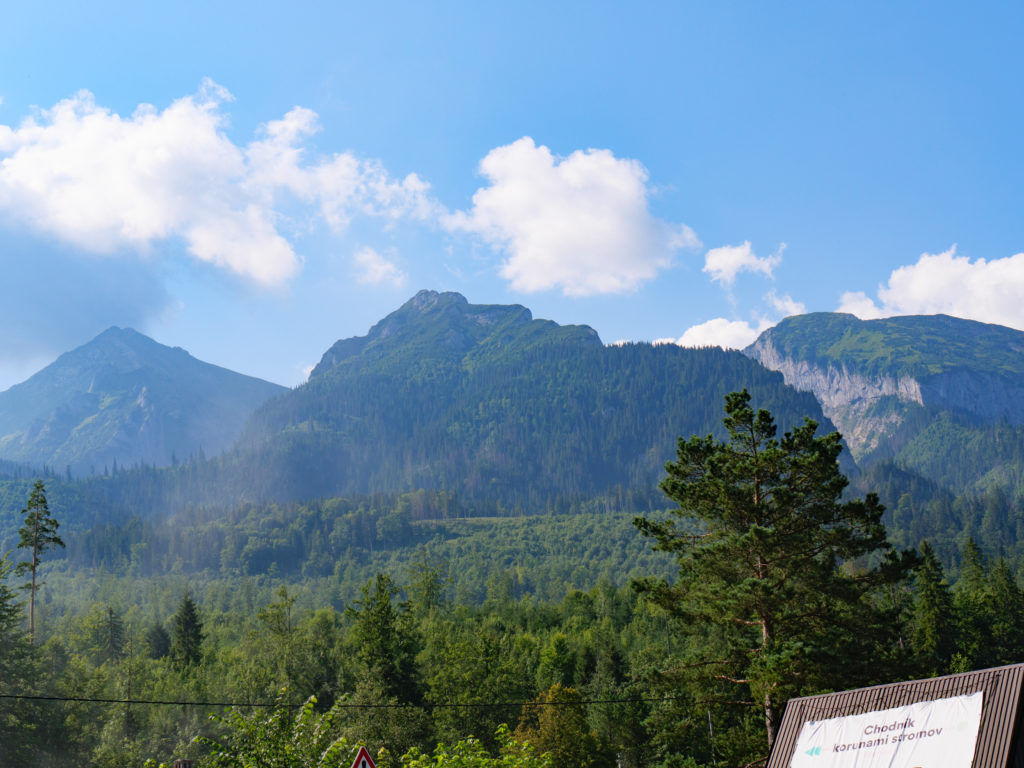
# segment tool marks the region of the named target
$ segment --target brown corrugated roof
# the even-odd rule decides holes
[[[787,703],[782,723],[766,768],[788,768],[801,730],[805,722],[859,714],[937,699],[983,692],[983,706],[973,768],[1024,768],[1024,751],[1017,746],[1016,732],[1020,724],[1020,708],[1024,678],[1024,663],[928,679],[901,682],[853,690],[792,699]]]

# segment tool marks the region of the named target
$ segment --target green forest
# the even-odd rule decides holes
[[[381,766],[688,766],[755,765],[766,758],[786,697],[1017,662],[1024,651],[1024,596],[1018,584],[1019,554],[999,543],[1018,506],[1010,496],[954,497],[885,464],[848,485],[839,465],[840,439],[805,424],[778,436],[770,413],[754,410],[745,392],[728,396],[725,426],[714,435],[681,439],[659,490],[557,498],[530,510],[433,490],[189,507],[173,518],[123,507],[119,517],[89,516],[90,505],[116,484],[123,502],[158,474],[148,468],[114,469],[81,482],[54,471],[40,479],[12,470],[3,484],[5,554],[0,567],[0,764],[29,766],[140,766],[191,756],[201,765],[346,766],[363,743]],[[769,566],[745,574],[741,563],[787,563],[787,581]],[[32,556],[24,531],[41,531],[44,545]],[[57,525],[29,525],[32,509],[43,510]],[[162,478],[198,471],[198,462],[184,462]],[[708,674],[711,663],[729,674]]]

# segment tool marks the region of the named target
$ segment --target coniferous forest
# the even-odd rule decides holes
[[[873,495],[847,486],[839,467],[840,442],[807,426],[777,435],[772,418],[738,393],[729,397],[722,436],[683,439],[660,490],[556,501],[536,515],[438,490],[192,508],[174,518],[138,514],[96,525],[59,516],[105,480],[11,477],[3,486],[8,497],[22,494],[22,513],[39,507],[41,491],[66,546],[39,550],[34,634],[27,631],[25,577],[24,518],[0,567],[0,653],[4,764],[54,766],[85,758],[96,766],[130,766],[190,755],[202,765],[342,765],[364,743],[382,765],[441,765],[680,766],[757,764],[765,755],[786,696],[1015,662],[1024,652],[1024,602],[1015,563],[973,537],[900,547],[915,532],[899,525],[913,517],[913,485],[905,485],[893,510],[885,511]],[[745,525],[775,532],[769,559],[799,561],[821,602],[810,621],[811,593],[780,591],[766,572],[760,588],[776,598],[777,639],[761,648],[759,630],[734,631],[721,606],[744,606],[750,579],[705,575],[689,541],[718,536],[730,563],[744,546]],[[783,534],[785,510],[806,508],[796,493],[813,493],[814,529],[850,530],[829,558],[803,558],[799,550],[818,546]],[[765,679],[736,668],[728,677],[745,682],[731,687],[706,672],[708,661],[744,658],[762,653],[761,669],[784,670],[782,679]],[[991,501],[977,519],[980,534],[1007,512]],[[895,473],[875,475],[885,496],[900,488]],[[752,476],[770,493],[748,510]],[[143,484],[152,470],[138,468],[111,473]],[[779,692],[771,714],[761,704],[766,687]],[[947,515],[966,514],[962,499],[948,499]],[[865,630],[852,638],[843,628],[853,619]]]

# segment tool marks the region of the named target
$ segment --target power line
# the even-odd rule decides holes
[[[461,703],[455,702],[421,703],[361,703],[337,702],[334,706],[343,709],[406,709],[485,708],[595,705],[604,704],[659,703],[678,700],[678,696],[655,698],[603,699],[587,699],[575,701],[518,701]],[[0,699],[8,699],[30,701],[87,703],[118,705],[147,705],[250,708],[301,708],[306,703],[230,702],[141,699],[123,699],[17,694],[0,694]]]

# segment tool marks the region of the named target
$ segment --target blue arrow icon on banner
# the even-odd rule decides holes
[[[809,756],[816,756],[821,754],[822,750],[822,746],[816,746],[807,751],[806,754]]]

